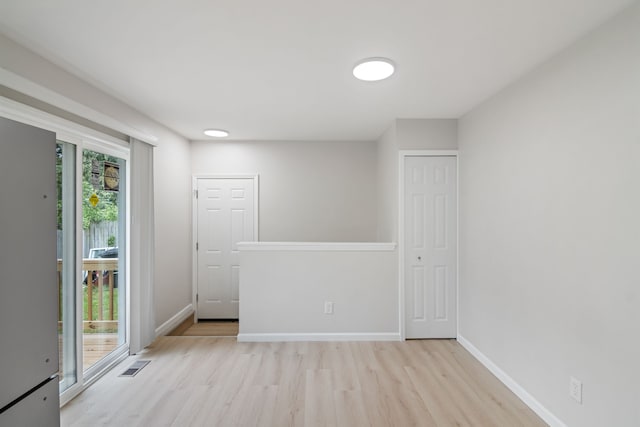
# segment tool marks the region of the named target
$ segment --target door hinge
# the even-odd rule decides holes
[[[196,242],[196,251],[199,250],[199,244],[200,243]]]
[[[196,302],[198,302],[199,298],[199,294],[196,294]]]
[[[194,190],[194,195],[197,200],[198,198],[198,190],[196,190],[198,189]]]

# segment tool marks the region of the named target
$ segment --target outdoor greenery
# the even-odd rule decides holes
[[[83,291],[83,320],[97,320],[99,311],[98,308],[98,291],[96,286],[94,284],[93,295],[93,299],[92,310],[94,319],[88,319],[88,315],[87,313],[88,309],[87,298],[88,296],[87,287],[85,284]],[[108,303],[109,305],[109,293],[108,288],[106,285],[103,294],[103,320],[109,320]],[[118,288],[114,288],[114,299],[113,297],[114,305],[114,320],[118,320]]]
[[[88,229],[92,223],[98,223],[104,221],[116,221],[118,218],[118,193],[110,191],[103,190],[103,166],[105,161],[109,162],[118,163],[119,159],[114,157],[88,150],[84,150],[82,161],[82,195],[83,229]],[[57,221],[58,229],[62,230],[62,173],[63,151],[61,143],[56,145],[56,171],[58,192],[57,215]],[[98,188],[94,188],[92,181],[92,163],[97,161],[97,167],[98,174],[97,178],[98,184]],[[94,193],[95,193],[99,200],[96,206],[92,206],[89,200]]]
[[[118,221],[118,192],[103,190],[104,176],[104,162],[121,163],[120,159],[85,149],[82,154],[82,223],[83,229],[88,230],[92,224],[96,224],[105,221]],[[75,167],[73,157],[62,159],[67,152],[59,142],[56,146],[56,170],[57,194],[57,229],[62,231],[63,205],[62,191],[63,187],[63,159],[64,161],[64,168]],[[94,286],[92,306],[93,319],[88,319],[88,294],[87,285],[83,285],[83,321],[97,320],[99,316],[98,291]],[[111,297],[108,287],[103,290],[103,319],[109,320],[109,301]],[[117,333],[117,328],[104,328],[94,329],[87,327],[83,333]],[[113,289],[114,321],[118,321],[118,288]],[[108,236],[108,246],[116,246],[116,236]],[[99,202],[94,206],[90,203],[90,199],[95,193]],[[60,304],[60,319],[62,319],[62,304]],[[73,155],[71,149],[68,154]],[[62,301],[62,295],[59,300]]]
[[[94,319],[88,319],[88,303],[87,305],[88,293],[86,284],[83,288],[83,321],[93,320],[97,320],[99,311],[98,302],[98,296],[97,289],[94,287],[93,294],[92,308]],[[109,304],[109,290],[105,288],[103,295],[103,319],[109,319],[109,314],[108,310]],[[114,321],[118,321],[118,288],[114,288],[113,292],[114,292],[113,298],[114,304]],[[87,333],[102,333],[117,332],[117,328],[105,328],[98,330],[87,328],[82,332]],[[60,321],[62,318],[62,306],[60,306]],[[62,301],[62,295],[61,294],[58,301]]]
[[[62,149],[62,145],[58,143],[56,146],[56,171],[57,193],[57,229],[62,230],[62,173],[63,167],[62,163],[63,159]]]
[[[118,193],[116,192],[102,190],[103,176],[103,167],[104,161],[117,163],[118,159],[96,152],[85,150],[83,153],[83,178],[82,182],[83,192],[83,229],[88,229],[91,223],[98,223],[104,221],[116,221],[118,218]],[[92,164],[95,160],[99,166],[99,182],[98,189],[94,188],[91,182]],[[94,207],[89,201],[90,197],[95,193],[99,200],[98,204]]]
[[[83,286],[83,320],[97,320],[99,311],[98,306],[98,295],[97,288],[94,286],[93,293],[92,310],[94,319],[88,319],[88,306],[87,299],[88,297],[87,286]],[[105,289],[103,295],[103,319],[108,320],[109,316],[108,306],[109,302],[109,293],[108,289]],[[113,298],[114,304],[114,321],[118,321],[118,288],[114,288],[113,292],[114,292]],[[85,328],[84,333],[101,332],[99,333],[117,332],[117,328],[113,329],[104,329],[96,330]]]

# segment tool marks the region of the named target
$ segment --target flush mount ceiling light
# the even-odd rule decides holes
[[[218,129],[208,129],[204,131],[204,134],[208,136],[219,138],[227,137],[229,134],[229,132],[224,130]]]
[[[389,77],[394,73],[395,67],[392,61],[386,58],[368,58],[359,62],[353,69],[353,75],[360,80],[367,81],[377,81],[385,79]]]

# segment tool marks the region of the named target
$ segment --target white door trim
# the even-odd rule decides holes
[[[458,209],[456,213],[456,226],[458,230],[457,237],[458,241],[456,257],[457,270],[459,270],[459,181],[459,163],[458,150],[399,150],[399,156],[398,179],[399,186],[398,199],[398,263],[399,285],[399,325],[401,340],[406,340],[405,311],[405,272],[403,267],[405,260],[405,219],[404,221],[405,210],[404,206],[405,202],[405,159],[409,157],[424,157],[451,156],[456,158],[456,166],[457,180],[456,197]],[[456,336],[459,336],[459,271],[456,271],[456,323],[457,325]]]
[[[197,197],[198,179],[253,179],[254,195],[253,205],[254,211],[254,228],[256,241],[260,241],[259,226],[259,174],[254,174],[194,174],[192,177],[192,304],[194,308],[193,319],[196,324],[198,321],[197,288],[197,255],[196,246],[198,233],[197,224]]]

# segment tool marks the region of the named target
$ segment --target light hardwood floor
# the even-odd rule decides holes
[[[238,335],[239,325],[238,321],[201,321],[193,325],[183,333],[183,336],[219,336],[217,337],[230,336],[235,337]]]
[[[222,337],[235,337],[238,335],[239,325],[238,321],[220,320],[201,320],[197,323],[191,322],[186,328],[181,325],[169,334],[172,336],[199,336]]]
[[[345,342],[237,343],[234,338],[192,337],[160,337],[142,354],[131,357],[63,408],[61,416],[62,426],[392,426],[545,426],[539,418],[454,340],[436,340],[393,342]],[[117,377],[136,359],[150,359],[151,363],[132,378]]]

